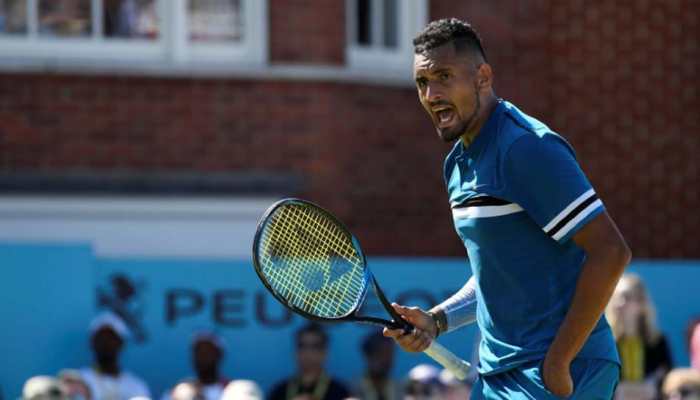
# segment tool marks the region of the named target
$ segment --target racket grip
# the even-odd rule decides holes
[[[471,366],[468,362],[460,358],[434,340],[433,340],[428,348],[423,352],[426,354],[451,372],[456,377],[461,380],[465,380]]]

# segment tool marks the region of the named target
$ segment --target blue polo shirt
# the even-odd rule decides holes
[[[585,260],[585,252],[571,240],[572,236],[597,215],[604,211],[604,207],[576,160],[573,149],[565,140],[539,121],[525,114],[508,102],[501,99],[473,142],[466,149],[459,140],[445,160],[444,171],[455,228],[466,248],[477,287],[477,322],[482,334],[479,373],[492,374],[512,368],[522,363],[544,357],[560,326],[571,303],[580,271]],[[613,336],[606,319],[602,316],[577,357],[604,359],[619,363]]]

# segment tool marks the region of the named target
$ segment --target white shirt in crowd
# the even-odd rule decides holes
[[[143,380],[127,371],[122,371],[118,377],[102,374],[96,371],[92,368],[84,368],[80,371],[83,378],[89,387],[94,400],[128,400],[137,397],[150,398],[150,392],[147,385]]]
[[[204,385],[201,389],[203,396],[205,400],[216,400],[220,399],[226,386],[220,383],[216,383],[214,384]]]
[[[162,395],[160,400],[178,400],[184,398],[191,398],[196,396],[197,390],[203,400],[221,400],[226,384],[217,382],[213,384],[203,385],[197,387],[193,386],[195,380],[190,379],[188,380],[183,380],[180,384],[176,385],[174,389],[168,390]]]

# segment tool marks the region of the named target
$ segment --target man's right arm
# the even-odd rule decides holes
[[[472,323],[476,320],[476,308],[477,304],[476,295],[476,282],[473,275],[461,289],[440,304],[432,308],[429,312],[434,315],[437,320],[444,321],[444,327],[440,326],[440,334],[452,331],[465,325]]]
[[[395,339],[402,349],[411,352],[422,352],[430,345],[431,341],[441,333],[448,332],[474,321],[476,313],[476,282],[472,276],[459,291],[443,302],[427,312],[417,307],[407,307],[396,304],[391,304],[398,313],[416,328],[410,333],[406,334],[400,329],[394,329],[384,328],[384,335]],[[437,318],[443,318],[446,326],[438,331]]]

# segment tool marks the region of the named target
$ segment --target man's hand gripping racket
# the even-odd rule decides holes
[[[413,326],[399,315],[386,298],[366,264],[366,260],[357,240],[337,218],[317,205],[300,199],[283,199],[270,207],[262,217],[258,225],[253,244],[253,261],[256,272],[265,286],[277,300],[293,311],[309,319],[324,321],[353,321],[383,326],[393,330],[399,329],[408,334],[414,330]],[[459,358],[432,339],[424,352],[453,373],[458,379],[464,379],[470,367],[469,363]],[[379,300],[391,316],[393,320],[357,315],[371,283]]]

